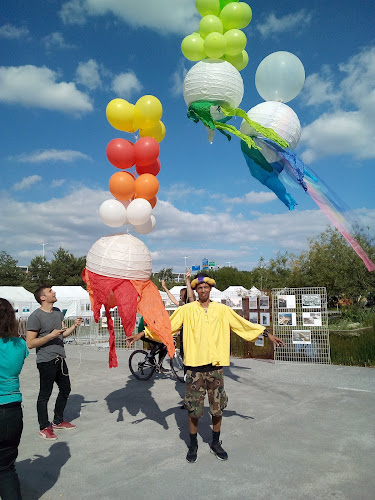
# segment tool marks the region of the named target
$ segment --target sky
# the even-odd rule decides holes
[[[153,212],[158,223],[150,235],[137,235],[148,247],[152,255],[154,272],[169,266],[178,272],[207,258],[218,266],[230,265],[242,270],[252,270],[263,256],[266,262],[281,252],[299,253],[308,248],[308,242],[325,230],[329,222],[303,189],[290,191],[299,205],[290,212],[274,195],[250,175],[236,136],[230,142],[218,132],[210,145],[204,125],[188,121],[182,91],[185,74],[194,65],[182,55],[180,47],[183,38],[198,28],[200,18],[193,0],[42,0],[35,2],[13,0],[3,3],[0,16],[0,114],[1,118],[0,153],[0,247],[18,260],[18,265],[28,265],[33,257],[44,254],[49,261],[60,246],[77,256],[85,255],[96,240],[108,234],[127,231],[128,225],[114,230],[101,221],[98,212],[101,203],[112,197],[108,189],[109,177],[118,170],[107,161],[106,146],[113,138],[122,137],[135,142],[138,136],[115,130],[107,121],[105,112],[108,102],[119,97],[134,103],[145,94],[155,95],[162,103],[166,136],[161,143],[158,203]],[[288,51],[299,57],[305,67],[306,79],[301,93],[288,104],[297,114],[302,126],[302,136],[296,151],[352,210],[356,220],[375,233],[375,170],[375,40],[373,24],[375,9],[373,0],[312,0],[305,2],[294,0],[250,0],[253,19],[245,29],[250,64],[241,72],[245,91],[240,107],[246,111],[263,101],[255,86],[255,73],[260,62],[275,51]],[[239,127],[242,121],[236,117],[234,124]]]

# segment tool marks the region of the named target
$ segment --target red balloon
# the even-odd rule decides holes
[[[121,138],[117,138],[112,140],[108,143],[106,151],[107,157],[111,164],[118,168],[123,169],[127,169],[132,167],[135,163],[135,148],[133,143],[127,140]]]
[[[155,162],[158,158],[160,151],[160,147],[158,142],[154,138],[150,137],[142,137],[136,142],[134,146],[135,150],[135,156],[136,160],[135,163],[139,166],[146,166],[151,164]]]
[[[141,175],[147,173],[151,174],[155,176],[160,172],[161,165],[159,160],[158,158],[155,162],[149,165],[144,166],[136,165],[136,170],[139,175]]]

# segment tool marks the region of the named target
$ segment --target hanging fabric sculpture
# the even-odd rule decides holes
[[[104,306],[110,339],[109,364],[110,368],[118,366],[115,345],[115,334],[110,309],[117,306],[118,311],[126,336],[131,336],[135,327],[137,310],[143,317],[145,321],[162,340],[167,347],[169,356],[173,357],[175,349],[171,334],[171,326],[168,313],[165,309],[158,289],[150,279],[152,264],[150,252],[142,241],[129,234],[115,234],[100,238],[90,249],[87,256],[86,267],[82,274],[83,279],[87,285],[95,321],[99,321],[101,314],[101,307]]]

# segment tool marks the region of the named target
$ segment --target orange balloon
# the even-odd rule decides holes
[[[112,175],[109,181],[109,189],[111,193],[117,200],[122,201],[129,200],[134,196],[135,192],[135,180],[133,175],[127,172],[120,171]]]
[[[139,176],[135,181],[135,193],[138,198],[143,198],[149,200],[153,198],[157,193],[159,189],[159,183],[156,177],[151,174],[147,173]]]

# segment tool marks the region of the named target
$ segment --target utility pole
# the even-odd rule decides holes
[[[224,263],[229,265],[227,266],[229,267],[233,267],[231,266],[232,262],[230,261]]]
[[[45,243],[44,240],[41,244],[42,248],[42,255],[44,259],[45,256],[45,246],[49,243]]]
[[[191,256],[186,256],[182,257],[185,259],[185,273],[187,270],[187,259],[191,258],[189,257]]]

